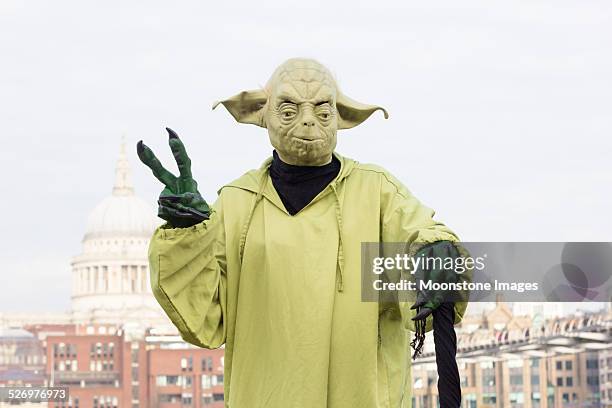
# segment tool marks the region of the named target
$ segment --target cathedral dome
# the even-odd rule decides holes
[[[160,224],[160,220],[156,217],[153,207],[143,200],[135,195],[131,181],[129,164],[125,152],[125,148],[123,144],[116,168],[115,184],[111,195],[98,204],[90,214],[88,218],[84,239],[131,237],[139,237],[150,238],[155,228]]]
[[[159,223],[152,207],[143,200],[134,195],[126,195],[122,196],[113,194],[105,199],[95,207],[89,216],[84,239],[97,238],[136,237],[141,237],[150,238],[154,230]]]
[[[153,206],[136,196],[131,182],[130,169],[123,143],[115,171],[115,182],[111,194],[100,202],[90,214],[82,243],[82,252],[72,258],[72,319],[76,322],[121,323],[133,321],[136,316],[149,322],[167,321],[152,294],[147,250],[150,240],[156,227],[161,224],[161,220],[157,218]]]

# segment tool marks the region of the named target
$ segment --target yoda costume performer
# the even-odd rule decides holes
[[[242,92],[215,105],[222,104],[238,122],[266,128],[275,153],[261,167],[222,187],[212,209],[202,198],[191,175],[189,159],[178,136],[170,130],[170,144],[181,174],[177,177],[163,168],[150,149],[139,141],[138,156],[166,186],[159,199],[159,216],[169,222],[155,231],[149,252],[153,293],[186,342],[205,348],[225,347],[225,405],[231,408],[394,408],[411,406],[410,343],[416,320],[431,329],[431,312],[439,306],[435,299],[420,299],[418,317],[409,304],[383,304],[361,301],[361,242],[439,243],[459,240],[444,224],[433,220],[433,211],[420,203],[399,181],[381,167],[356,162],[335,152],[337,130],[349,129],[362,123],[378,109],[387,117],[385,109],[357,102],[342,94],[328,70],[314,60],[292,59],[278,67],[264,89]],[[454,305],[454,322],[461,320],[466,304]]]

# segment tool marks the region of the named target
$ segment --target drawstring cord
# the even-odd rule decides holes
[[[335,204],[336,218],[339,236],[338,250],[337,287],[337,292],[343,292],[344,288],[344,264],[343,241],[342,235],[343,234],[340,197],[336,187],[335,183],[330,184],[335,197]],[[267,178],[267,171],[262,174],[262,177],[258,191],[252,205],[246,221],[243,227],[239,243],[239,258],[241,265],[242,263],[243,257],[247,234],[250,227],[256,206],[263,196],[263,191]]]
[[[344,286],[344,265],[343,242],[343,237],[342,239],[343,232],[342,223],[341,206],[339,194],[336,188],[336,184],[332,182],[331,187],[334,193],[335,197],[336,217],[339,235],[338,252],[337,259],[338,257],[337,282],[337,292],[343,292]]]
[[[240,239],[239,246],[239,256],[240,264],[242,264],[243,256],[246,240],[247,235],[254,213],[256,207],[258,203],[263,197],[263,191],[265,184],[267,180],[267,170],[262,174],[262,178],[260,182],[259,188],[252,205],[246,222],[244,224]]]

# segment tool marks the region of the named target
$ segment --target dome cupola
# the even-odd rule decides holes
[[[165,317],[151,293],[147,252],[150,239],[155,229],[162,221],[156,217],[154,208],[142,199],[135,195],[124,143],[122,143],[115,170],[115,181],[111,194],[100,202],[90,213],[82,243],[82,252],[72,259],[72,317],[77,322],[122,323],[138,318],[153,321],[165,321]]]
[[[126,237],[139,237],[150,238],[159,221],[154,212],[153,208],[146,202],[134,194],[134,190],[131,179],[131,173],[125,150],[125,143],[122,143],[119,157],[115,171],[115,182],[112,190],[112,194],[99,203],[90,214],[87,223],[84,240],[95,239]]]

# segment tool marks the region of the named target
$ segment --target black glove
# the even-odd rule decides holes
[[[427,258],[444,261],[447,258],[453,258],[453,260],[461,256],[459,252],[452,242],[448,241],[439,241],[427,245],[422,248],[416,253],[415,258],[422,257],[426,265],[421,265],[415,273],[417,280],[430,280],[434,283],[449,283],[457,281],[457,275],[454,270],[448,270],[444,269],[444,262],[433,262],[433,267],[430,268],[425,261]],[[416,314],[412,319],[415,323],[415,336],[410,345],[414,349],[413,360],[421,354],[425,339],[426,321],[427,317],[440,308],[440,305],[448,303],[451,296],[441,291],[431,290],[423,290],[419,289],[417,292],[417,298],[415,303],[410,309],[416,309]],[[453,309],[452,302],[449,306]]]
[[[445,295],[443,291],[437,291],[433,290],[418,290],[416,302],[410,309],[418,309],[416,316],[411,320],[424,320],[445,301],[451,299],[450,293]],[[456,259],[461,256],[459,252],[453,243],[449,241],[440,241],[427,245],[418,251],[415,257],[419,257],[444,260],[448,258]],[[434,283],[452,283],[457,281],[457,275],[454,270],[447,270],[443,268],[439,268],[440,262],[434,262],[434,267],[430,268],[420,268],[416,273],[417,278],[423,280],[430,280]]]

